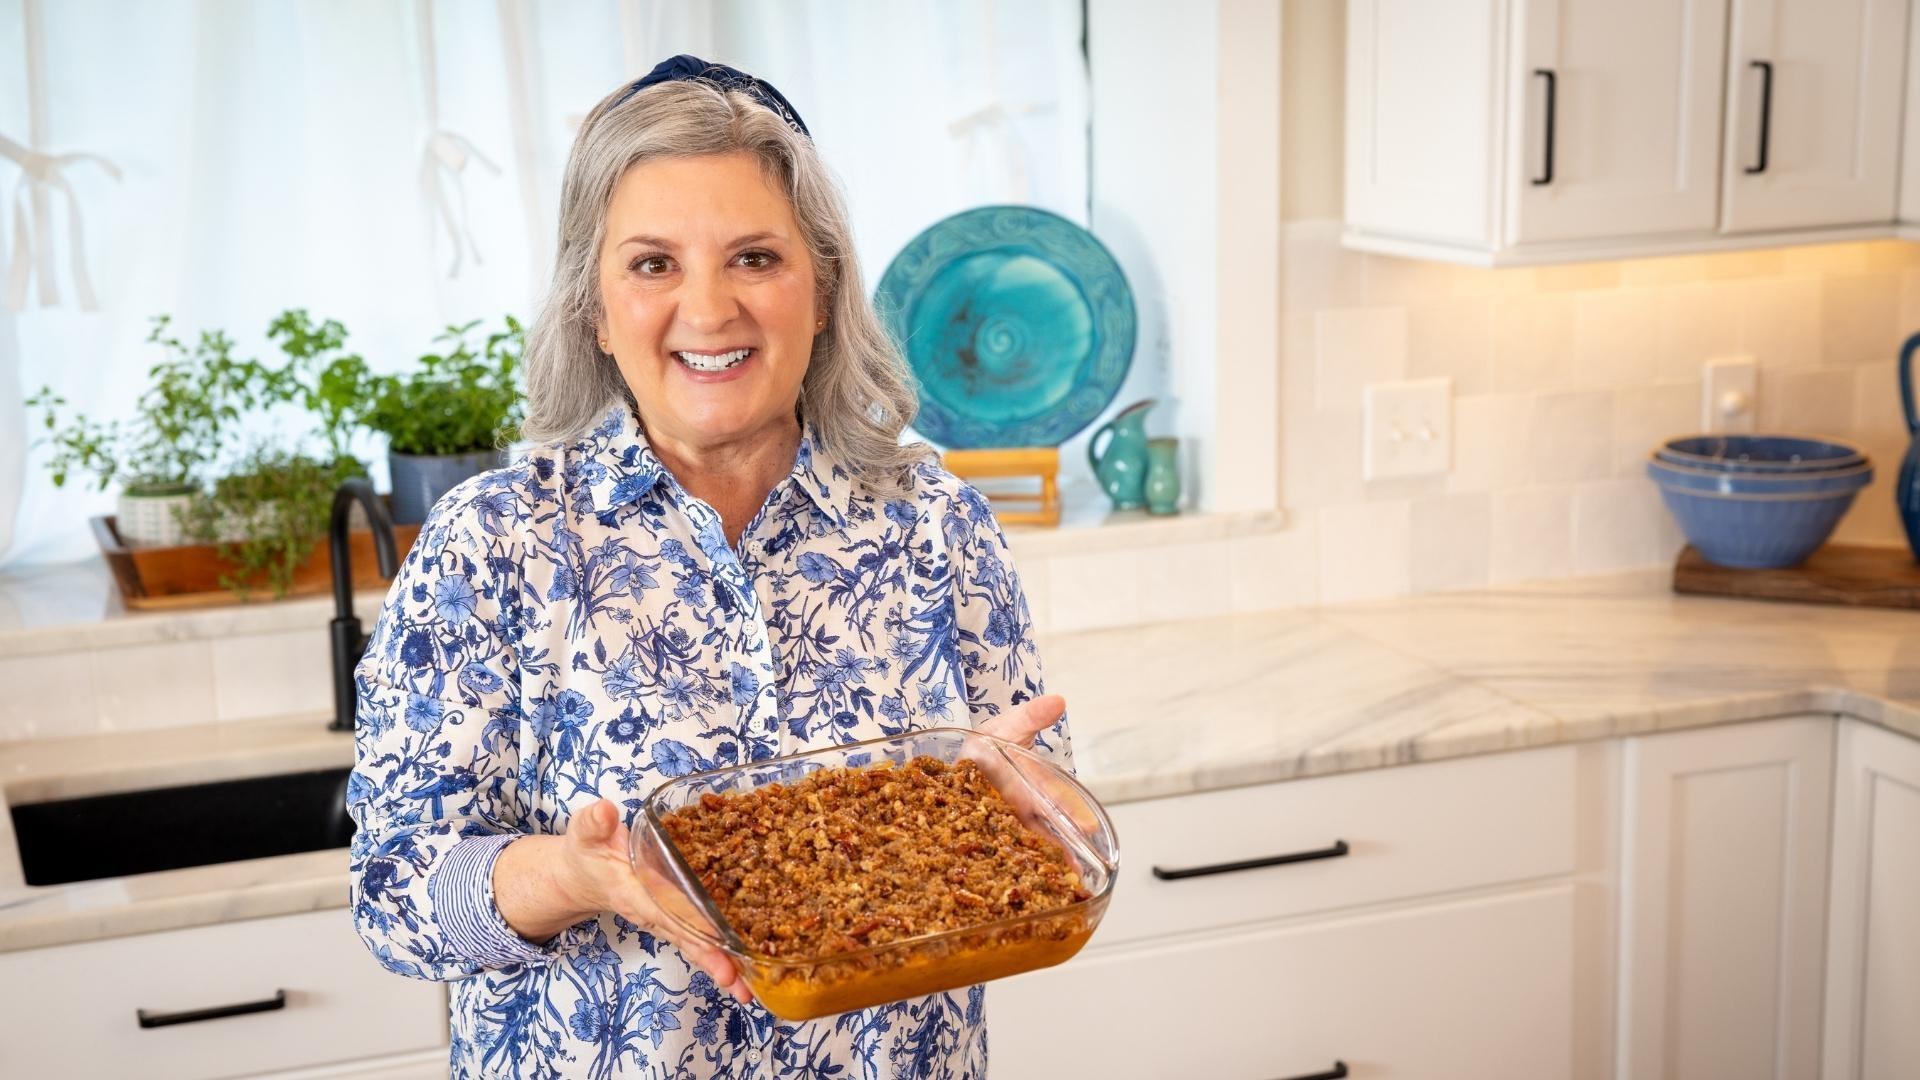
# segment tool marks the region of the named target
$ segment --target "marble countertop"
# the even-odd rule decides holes
[[[1913,613],[1674,596],[1660,572],[1370,603],[1055,635],[1041,643],[1049,686],[1069,697],[1079,775],[1101,799],[1115,802],[1565,742],[1811,712],[1853,716],[1920,739],[1920,618]],[[0,816],[0,952],[345,905],[348,883],[338,850],[48,888],[24,886],[8,817]],[[11,803],[349,764],[353,746],[318,713],[284,720],[0,744],[0,798]]]

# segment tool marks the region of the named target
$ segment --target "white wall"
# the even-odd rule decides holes
[[[1127,273],[1139,315],[1139,342],[1132,371],[1115,406],[1149,395],[1165,398],[1148,426],[1183,437],[1189,504],[1208,510],[1270,510],[1276,499],[1278,326],[1273,305],[1278,288],[1279,10],[1263,0],[1224,0],[1171,4],[1148,0],[1091,0],[1088,11],[1092,114],[1092,227]],[[1069,444],[1069,462],[1082,455]]]

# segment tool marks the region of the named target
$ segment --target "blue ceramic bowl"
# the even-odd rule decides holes
[[[1826,541],[1861,489],[1872,481],[1871,464],[1813,475],[1724,473],[1679,467],[1655,458],[1648,462],[1647,471],[1690,542],[1710,562],[1734,568],[1780,568],[1801,563]]]
[[[1865,462],[1843,469],[1795,472],[1737,472],[1679,466],[1655,457],[1648,462],[1648,475],[1664,487],[1672,487],[1693,492],[1733,496],[1779,498],[1784,497],[1805,498],[1859,490],[1871,481],[1872,465]]]
[[[1720,434],[1688,436],[1666,440],[1654,453],[1658,459],[1680,466],[1736,472],[1798,472],[1842,469],[1860,465],[1866,461],[1866,455],[1856,447],[1836,440],[1779,435]]]

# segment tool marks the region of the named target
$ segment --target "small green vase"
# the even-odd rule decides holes
[[[1145,499],[1149,512],[1162,515],[1178,513],[1181,493],[1181,484],[1177,457],[1178,439],[1173,437],[1149,438],[1147,445],[1147,463],[1144,488]]]

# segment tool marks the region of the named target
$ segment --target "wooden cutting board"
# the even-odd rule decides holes
[[[1691,544],[1682,551],[1674,568],[1673,585],[1675,592],[1749,598],[1912,609],[1920,609],[1920,569],[1911,550],[1904,546],[1828,544],[1796,568],[1755,570],[1726,568],[1709,563]]]

